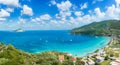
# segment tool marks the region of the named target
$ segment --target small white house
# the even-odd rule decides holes
[[[104,61],[104,57],[98,56],[96,56],[96,62],[99,62],[100,63]]]
[[[87,63],[89,65],[95,65],[95,62],[89,58],[86,60],[88,60]]]

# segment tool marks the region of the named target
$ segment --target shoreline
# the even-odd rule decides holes
[[[35,52],[36,53],[31,53],[23,50],[17,49],[25,53],[36,55],[36,54],[40,54],[46,52],[56,52],[67,53],[74,57],[83,58],[89,56],[89,54],[94,54],[96,50],[97,50],[99,49],[97,49],[89,53],[87,53],[84,55],[76,55],[76,56],[73,54],[68,52],[56,51],[57,50],[49,51],[51,50],[45,51],[41,51],[43,52],[39,51]],[[111,41],[107,42],[109,43],[102,43],[106,46],[102,47],[100,47],[99,50],[104,49],[107,45],[108,46]],[[108,36],[108,38],[109,38],[109,37]]]
[[[66,53],[66,52],[73,55],[74,57],[87,57],[88,56],[88,54],[94,53],[95,51],[99,49],[99,50],[105,48],[108,45],[110,44],[105,42],[105,43],[102,43],[103,45],[100,46],[100,43],[99,42],[101,42],[101,41],[97,42],[98,44],[97,46],[100,46],[99,48],[95,49],[95,47],[93,48],[94,51],[91,52],[85,51],[84,52],[87,52],[87,53],[83,53],[83,51],[81,52],[81,51],[76,51],[76,52],[79,52],[81,55],[78,54],[77,53],[69,53],[69,51],[68,52],[67,51],[64,52],[64,51],[63,52],[62,51],[57,51],[58,52]],[[27,51],[21,50],[20,48],[19,50],[24,51],[25,53],[29,53],[29,54],[39,54],[44,52],[50,52],[50,50],[47,51],[47,50],[42,52],[38,50],[38,51],[36,51],[35,53],[34,52],[33,53],[31,53],[29,51],[27,52]],[[94,36],[94,37],[98,38],[98,37],[107,37],[107,38],[111,38],[106,36]],[[54,51],[54,50],[51,50],[51,52]],[[112,39],[110,39],[110,42]],[[88,43],[90,43],[89,41]],[[84,54],[82,55],[82,53]],[[107,39],[106,40],[107,40]],[[96,41],[95,41],[96,42]],[[95,49],[95,50],[94,49]],[[56,50],[55,50],[56,51]],[[90,51],[91,51],[91,50]]]
[[[81,58],[85,58],[89,56],[95,55],[96,51],[105,50],[103,49],[107,47],[114,41],[110,39],[112,38],[110,37],[107,38],[109,38],[109,42],[108,43],[107,42],[105,46],[99,49],[97,49],[93,52],[91,53],[89,53],[85,56]],[[104,36],[106,37],[108,36]]]
[[[24,51],[25,52],[31,54],[35,54],[33,55],[40,54],[46,52],[56,52],[67,53],[74,57],[80,58],[84,58],[88,56],[90,55],[88,54],[94,54],[96,50],[101,50],[105,48],[105,47],[109,45],[110,42],[111,44],[111,40],[110,37],[106,37],[109,38],[109,42],[108,43],[106,42],[104,47],[100,47],[100,48],[95,50],[92,52],[88,53],[84,55],[76,55],[76,56],[73,54],[68,52],[64,52],[55,50],[51,51],[50,50],[46,51],[38,51],[34,53],[32,53]]]
[[[92,62],[93,64],[93,65],[97,62],[97,59],[102,58],[103,60],[103,61],[99,62],[102,63],[100,62],[104,63],[102,62],[105,61],[105,62],[107,61],[103,59],[105,59],[106,56],[104,56],[103,55],[105,55],[105,48],[109,47],[110,45],[111,44],[112,44],[114,40],[112,38],[108,38],[110,39],[106,46],[98,50],[98,52],[94,52],[89,54],[84,57],[76,57],[70,54],[70,53],[55,51],[48,51],[35,54],[31,54],[31,53],[20,50],[15,48],[14,46],[11,47],[11,45],[6,45],[6,48],[10,47],[9,48],[12,48],[14,52],[14,49],[16,51],[17,50],[19,54],[20,53],[21,53],[35,59],[37,59],[37,57],[41,58],[41,54],[43,57],[49,56],[48,57],[51,55],[52,56],[56,56],[57,60],[59,61],[61,60],[59,60],[61,56],[62,57],[64,62],[65,60],[63,59],[66,59],[66,56],[71,58],[73,62],[74,61],[79,61],[83,63],[83,62],[86,63]],[[111,61],[113,60],[109,61],[111,59],[107,60],[110,62],[108,63],[113,62]],[[101,53],[102,51],[102,55],[101,56]],[[96,60],[94,60],[95,58]],[[8,50],[9,50],[10,49],[8,49]],[[99,54],[98,55],[98,53],[99,53]],[[111,58],[111,57],[110,56],[110,58]],[[115,57],[115,59],[116,59],[116,58]],[[43,60],[44,60],[44,59],[43,58]]]

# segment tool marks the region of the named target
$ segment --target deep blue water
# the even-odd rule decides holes
[[[81,57],[87,55],[89,53],[93,52],[98,49],[102,48],[107,45],[110,40],[109,38],[105,37],[98,37],[86,35],[73,35],[69,34],[69,31],[67,30],[53,30],[51,31],[32,31],[18,32],[4,31],[0,31],[0,42],[4,42],[6,45],[10,43],[14,45],[17,48],[21,50],[23,50],[27,52],[33,53],[37,53],[47,51],[53,51],[68,52],[75,56],[77,56]]]

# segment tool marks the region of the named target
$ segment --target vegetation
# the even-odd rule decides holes
[[[106,60],[104,61],[99,65],[110,65],[111,60]]]
[[[73,29],[71,32],[71,34],[87,34],[99,36],[103,35],[106,36],[112,36],[113,35],[119,38],[120,38],[120,20],[105,20],[107,21],[95,22],[94,22],[90,24],[77,28]]]
[[[3,44],[5,43],[0,43],[0,65],[73,65],[74,63],[72,59],[73,57],[72,56],[68,56],[66,53],[56,52],[55,51],[51,52],[45,52],[38,54],[32,54],[26,53],[15,48],[10,44],[6,46],[6,45]],[[75,64],[78,65],[84,65],[84,62],[81,62],[79,57],[78,59],[77,57],[76,62]],[[59,57],[59,55],[64,55],[64,61],[62,62],[60,62]]]
[[[94,22],[90,24],[77,28],[76,28],[72,30],[71,29],[71,34],[84,34],[96,36],[107,36],[111,37],[111,42],[107,45],[109,46],[106,46],[103,50],[106,52],[103,54],[106,54],[106,56],[99,55],[99,56],[104,57],[104,61],[102,62],[96,62],[95,56],[90,56],[93,58],[91,58],[95,63],[95,65],[110,65],[111,62],[115,60],[111,60],[110,58],[118,59],[116,58],[120,57],[119,54],[120,56],[120,20],[105,20],[107,21],[95,22]],[[99,50],[96,50],[95,53],[98,53]]]

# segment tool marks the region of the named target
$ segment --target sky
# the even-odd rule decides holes
[[[11,30],[20,29],[18,28],[25,30],[69,30],[78,27],[94,22],[98,22],[104,20],[108,20],[113,19],[120,20],[120,0],[0,0],[0,30]]]

